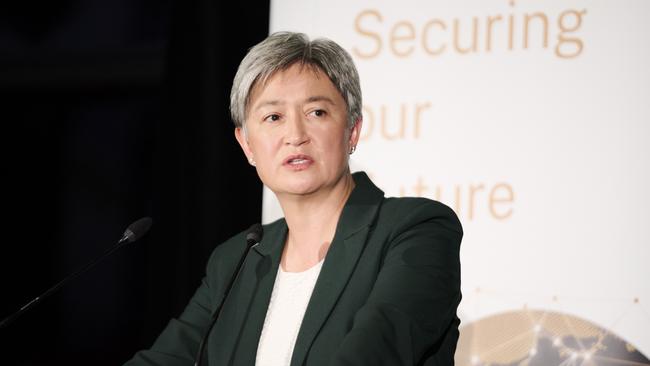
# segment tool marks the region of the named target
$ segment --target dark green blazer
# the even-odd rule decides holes
[[[441,203],[423,198],[387,198],[362,172],[354,175],[356,185],[344,208],[305,314],[293,352],[291,366],[350,365],[452,365],[458,334],[457,306],[461,300],[459,250],[462,233],[461,225],[453,211]],[[286,222],[282,219],[264,226],[264,235],[260,244],[251,250],[208,341],[206,358],[209,365],[254,365],[257,348],[287,232]],[[214,309],[223,295],[224,288],[245,248],[245,233],[240,233],[217,247],[211,256],[203,282],[180,317],[172,320],[150,349],[138,353],[126,365],[192,365],[201,337]]]

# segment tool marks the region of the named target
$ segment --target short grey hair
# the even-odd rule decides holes
[[[270,35],[264,40],[251,48],[240,64],[233,82],[230,97],[230,110],[232,119],[236,127],[244,127],[251,92],[257,84],[264,85],[271,76],[279,71],[285,70],[296,63],[318,68],[328,76],[347,104],[348,126],[353,127],[356,121],[362,118],[362,98],[358,72],[349,53],[333,41],[325,38],[320,38],[310,41],[306,34],[301,33],[287,32],[278,32]]]

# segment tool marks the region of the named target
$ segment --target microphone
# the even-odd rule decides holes
[[[238,277],[250,249],[260,243],[263,233],[263,228],[261,224],[257,223],[254,224],[247,230],[245,238],[247,247],[227,285],[223,296],[219,304],[213,313],[212,318],[201,340],[194,365],[195,366],[200,366],[209,335],[217,320],[227,297],[235,281]]]
[[[122,243],[124,241],[128,241],[130,244],[138,240],[147,233],[150,228],[152,224],[152,219],[149,217],[144,217],[130,224],[125,231],[122,237],[118,243]]]
[[[74,273],[68,276],[39,296],[35,298],[22,307],[16,312],[3,320],[0,324],[0,329],[7,327],[11,323],[22,314],[41,302],[43,300],[51,295],[72,279],[87,271],[89,269],[126,244],[135,242],[147,233],[152,224],[152,219],[149,217],[144,217],[130,224],[117,244],[103,254]]]

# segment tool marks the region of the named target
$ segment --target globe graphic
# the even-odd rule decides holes
[[[465,366],[495,366],[510,365],[533,366],[568,366],[577,365],[590,366],[595,365],[620,366],[650,365],[650,361],[632,345],[610,331],[578,317],[562,313],[538,310],[523,310],[503,313],[484,318],[461,327],[459,341],[455,358],[456,365]]]

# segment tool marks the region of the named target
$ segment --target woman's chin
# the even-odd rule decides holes
[[[283,182],[275,186],[272,190],[278,195],[282,195],[303,196],[312,194],[317,192],[323,186],[313,179],[309,179],[307,176],[301,179],[295,177],[288,181]]]
[[[307,184],[304,184],[300,185],[292,185],[287,187],[282,190],[282,192],[289,195],[298,196],[304,196],[312,194],[318,191],[318,188],[313,186],[314,185]]]

